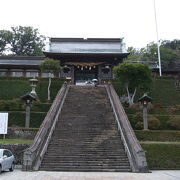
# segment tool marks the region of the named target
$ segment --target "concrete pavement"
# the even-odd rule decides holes
[[[180,170],[178,171],[173,170],[169,171],[152,171],[152,173],[120,173],[98,172],[50,172],[46,171],[28,172],[24,172],[20,170],[16,170],[13,172],[3,172],[0,176],[0,180],[180,180]]]

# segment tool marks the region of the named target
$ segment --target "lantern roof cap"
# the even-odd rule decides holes
[[[140,102],[145,101],[151,102],[152,100],[152,99],[149,95],[148,97],[148,93],[144,93],[144,95],[138,99],[138,103],[140,100]]]
[[[37,100],[37,96],[34,94],[27,92],[29,93],[24,94],[26,95],[21,96],[21,99],[26,101],[27,100],[34,101],[32,100],[36,101]]]

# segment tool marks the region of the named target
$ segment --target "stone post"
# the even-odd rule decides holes
[[[148,125],[147,112],[147,105],[143,105],[143,118],[144,130],[148,130]]]
[[[30,107],[31,109],[30,104],[27,103],[26,106],[26,114],[25,127],[28,128],[30,127]]]

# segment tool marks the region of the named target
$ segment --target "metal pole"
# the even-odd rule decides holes
[[[156,9],[156,5],[155,0],[154,1],[154,7],[155,21],[156,29],[157,43],[158,55],[159,69],[159,75],[162,76],[161,63],[160,49],[160,45],[159,41],[158,30],[157,18]]]

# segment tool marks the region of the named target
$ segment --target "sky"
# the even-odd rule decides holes
[[[63,37],[86,38],[124,38],[124,43],[126,43],[126,47],[132,46],[135,48],[140,48],[144,47],[149,43],[156,40],[156,31],[154,11],[154,0],[0,0],[0,30],[5,29],[9,29],[15,26],[31,26],[38,29],[41,34],[50,37]],[[156,0],[156,6],[158,29],[159,39],[167,40],[180,39],[180,0]]]

